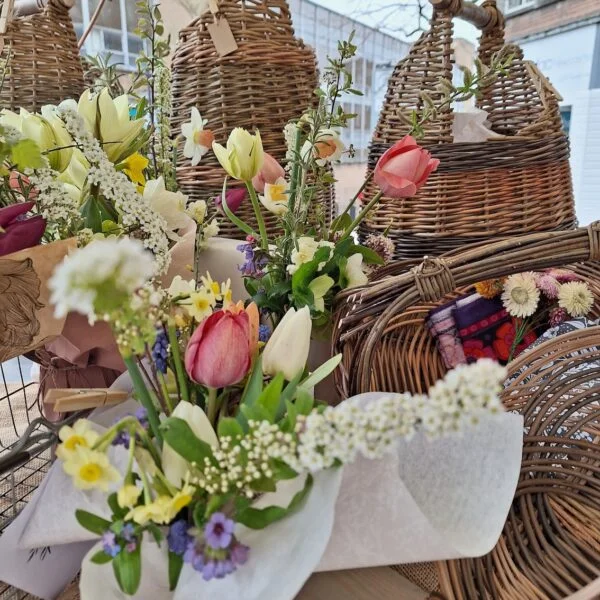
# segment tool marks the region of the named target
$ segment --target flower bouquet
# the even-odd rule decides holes
[[[257,305],[234,303],[228,282],[216,282],[207,273],[198,284],[178,278],[167,291],[149,282],[159,266],[139,240],[97,240],[67,258],[50,281],[58,315],[77,310],[92,320],[101,319],[110,323],[131,378],[139,409],[100,434],[85,419],[61,430],[57,456],[77,489],[103,492],[108,506],[108,517],[77,510],[78,522],[102,539],[83,564],[82,599],[107,598],[106,590],[92,584],[92,572],[107,564],[123,594],[134,595],[151,580],[168,597],[196,599],[203,584],[210,595],[212,579],[235,578],[252,556],[251,540],[261,540],[250,532],[267,529],[303,510],[313,493],[321,499],[325,487],[334,498],[339,485],[339,468],[361,455],[375,460],[396,448],[396,441],[420,430],[433,437],[455,432],[487,415],[502,412],[498,394],[505,369],[488,360],[456,371],[435,386],[428,397],[405,394],[378,397],[367,403],[352,398],[333,409],[313,398],[312,388],[338,365],[340,357],[334,357],[311,374],[305,370],[312,325],[309,307],[288,309],[271,335],[260,325]],[[317,555],[308,572],[298,574],[300,586],[318,560]],[[325,531],[318,552],[322,553],[330,533]],[[281,497],[282,490],[293,481],[293,491]],[[247,576],[257,578],[256,563]],[[156,583],[157,573],[163,573],[166,581]],[[280,493],[279,502],[271,504],[272,495]]]

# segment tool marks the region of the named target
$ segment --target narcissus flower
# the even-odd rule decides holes
[[[286,214],[289,208],[288,205],[289,198],[288,189],[288,185],[285,179],[281,178],[274,184],[267,183],[264,187],[264,196],[260,196],[260,200],[267,210],[275,215],[282,216]]]
[[[119,481],[121,476],[118,470],[110,464],[109,458],[103,452],[95,451],[83,446],[78,446],[75,452],[73,452],[63,464],[63,470],[72,477],[74,486],[83,490],[99,489],[107,493],[111,485]]]
[[[186,139],[183,151],[185,157],[191,159],[192,166],[198,165],[203,156],[210,150],[215,139],[213,132],[209,129],[205,129],[208,120],[203,118],[195,106],[191,110],[191,121],[182,124],[181,129],[182,134]]]

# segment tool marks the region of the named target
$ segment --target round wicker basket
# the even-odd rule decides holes
[[[510,235],[573,228],[576,223],[569,161],[569,144],[562,130],[557,92],[532,62],[524,60],[522,50],[514,44],[506,48],[514,56],[511,67],[483,92],[476,105],[486,111],[493,131],[505,138],[479,143],[452,143],[453,113],[450,109],[424,125],[424,137],[419,141],[442,163],[415,197],[403,199],[383,198],[362,225],[361,236],[386,231],[396,245],[396,258],[421,258],[425,255],[437,255],[469,243]],[[461,0],[430,0],[434,6],[431,30],[423,35],[394,70],[370,149],[369,168],[373,169],[383,152],[411,130],[398,114],[423,109],[422,91],[426,91],[436,102],[443,93],[435,88],[441,78],[452,80],[452,21],[455,16],[478,16],[477,23],[482,30],[478,57],[488,65],[492,54],[504,47],[504,20],[494,0],[486,0],[480,8]],[[372,181],[365,190],[365,202],[379,191]]]
[[[69,13],[69,8],[74,4],[73,0],[4,0],[0,22],[0,44],[2,48],[2,59],[7,60],[7,70],[0,91],[0,102],[4,108],[14,110],[22,107],[31,111],[38,111],[44,104],[57,104],[67,98],[78,98],[84,90],[84,77],[77,44],[77,39]]]
[[[294,36],[290,11],[286,0],[219,0],[217,15],[208,11],[180,31],[179,42],[172,61],[173,85],[173,135],[179,135],[182,123],[188,120],[192,106],[198,109],[219,142],[224,143],[233,127],[260,130],[265,151],[283,163],[287,152],[283,129],[289,120],[299,117],[313,100],[318,81],[315,52]],[[206,200],[221,193],[225,173],[212,153],[208,153],[196,167],[183,156],[183,143],[178,150],[177,178],[181,188],[190,198]],[[208,29],[215,19],[226,19],[238,46],[237,50],[222,57],[217,53]],[[328,222],[333,216],[334,204],[333,187],[318,193],[315,211]],[[246,201],[236,214],[255,228],[256,224],[251,204]],[[223,218],[220,222],[221,235],[236,238],[245,235]],[[277,230],[276,218],[270,214],[267,218],[267,228],[270,235]]]
[[[424,321],[432,309],[467,291],[469,287],[480,281],[526,271],[567,265],[581,276],[590,286],[597,301],[591,312],[595,319],[600,315],[600,221],[588,227],[570,231],[532,234],[477,246],[419,263],[404,261],[392,264],[379,279],[365,287],[346,291],[338,296],[333,338],[335,350],[343,354],[343,361],[336,374],[336,383],[342,398],[369,391],[413,392],[422,393],[445,374],[446,368]]]

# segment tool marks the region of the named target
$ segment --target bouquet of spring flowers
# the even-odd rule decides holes
[[[245,255],[240,268],[247,290],[260,309],[269,312],[276,324],[290,308],[309,308],[316,328],[330,324],[333,298],[340,290],[365,284],[370,270],[391,260],[394,248],[392,241],[384,236],[370,236],[364,245],[356,244],[355,237],[356,228],[384,195],[398,199],[414,195],[440,163],[409,136],[395,144],[383,155],[377,166],[343,212],[330,224],[319,211],[316,196],[335,182],[331,167],[345,154],[353,155],[353,148],[346,148],[341,138],[341,131],[355,115],[346,114],[341,105],[344,95],[361,93],[352,87],[352,77],[347,65],[357,50],[351,38],[338,45],[339,56],[330,60],[325,70],[322,89],[316,90],[317,105],[286,125],[284,132],[288,148],[286,163],[282,165],[263,149],[260,133],[237,128],[232,131],[225,146],[215,142],[196,108],[192,109],[192,120],[181,128],[186,138],[184,153],[195,164],[211,148],[229,177],[245,184],[246,190],[238,188],[228,191],[226,180],[221,195],[217,200],[219,207],[247,238],[239,248]],[[352,218],[351,214],[363,190],[372,177],[382,190]],[[239,206],[249,198],[256,219],[257,230],[236,216]],[[269,237],[265,223],[265,214],[275,215],[280,226],[281,235]]]
[[[90,558],[94,566],[110,564],[121,592],[132,596],[152,574],[144,565],[149,545],[164,547],[168,587],[179,598],[197,598],[202,581],[232,577],[253,556],[244,532],[266,528],[302,508],[321,473],[336,469],[360,455],[378,459],[394,448],[394,441],[421,429],[434,436],[459,430],[465,424],[501,410],[498,394],[505,370],[489,360],[458,370],[431,390],[429,398],[405,394],[380,398],[365,406],[351,399],[334,408],[316,401],[311,390],[339,364],[339,355],[311,373],[305,371],[312,325],[309,307],[288,309],[271,336],[260,326],[256,304],[234,303],[228,282],[216,282],[207,273],[198,285],[176,278],[168,291],[150,282],[158,265],[139,240],[123,239],[96,240],[67,258],[54,274],[51,285],[58,315],[73,310],[110,323],[129,372],[140,408],[99,435],[85,418],[61,430],[57,455],[74,485],[82,490],[105,492],[110,516],[106,518],[79,509],[77,521],[102,539]],[[257,505],[257,501],[276,491],[286,480],[298,480],[297,491],[282,505]],[[185,594],[179,577],[185,571],[187,580],[196,573],[198,584]],[[81,588],[84,600],[104,592]],[[87,581],[85,563],[81,582]]]
[[[510,349],[509,362],[527,343],[530,332],[559,325],[569,318],[577,318],[587,316],[594,304],[594,297],[587,283],[573,272],[565,269],[550,269],[542,272],[528,272],[512,275],[505,278],[489,280],[476,284],[475,289],[482,297],[490,299],[500,296],[504,307],[513,320],[514,326],[514,335]],[[529,343],[535,339],[534,335]]]

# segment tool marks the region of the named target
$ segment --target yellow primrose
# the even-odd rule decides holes
[[[231,133],[228,139],[226,148],[213,141],[213,151],[221,165],[229,175],[235,179],[246,182],[250,182],[259,172],[263,165],[264,159],[264,154],[261,137],[258,131],[254,135],[242,128],[235,128]]]
[[[187,310],[190,315],[198,322],[200,322],[212,314],[212,310],[216,303],[215,297],[212,293],[205,289],[202,289],[191,294],[188,302],[182,304]]]
[[[138,192],[142,193],[146,181],[144,173],[149,164],[149,159],[137,152],[136,152],[125,159],[121,164],[124,168],[123,171],[133,183],[137,184]]]
[[[59,432],[59,438],[63,443],[58,446],[56,452],[56,456],[62,460],[67,460],[81,447],[91,449],[99,437],[99,434],[91,428],[91,422],[85,419],[79,419],[72,427],[67,425],[63,426]]]
[[[110,464],[108,457],[104,453],[92,450],[83,446],[78,446],[76,451],[69,456],[67,460],[63,463],[63,470],[72,477],[75,487],[84,490],[99,489],[107,493],[111,484],[119,481],[121,476],[118,470]]]
[[[186,485],[173,496],[162,495],[158,497],[151,503],[134,508],[126,515],[125,520],[131,519],[140,525],[145,525],[150,521],[157,524],[168,524],[175,518],[180,511],[191,503],[193,498],[193,487]]]
[[[122,508],[130,508],[134,506],[137,502],[142,492],[142,490],[136,486],[131,484],[127,484],[120,488],[117,493],[117,499],[118,505]]]
[[[288,201],[289,197],[288,190],[288,184],[284,178],[279,178],[276,183],[273,184],[265,183],[264,196],[260,196],[260,200],[267,210],[275,215],[282,216],[288,212]]]
[[[209,272],[206,275],[201,277],[201,281],[203,286],[208,293],[213,295],[216,301],[226,304],[232,302],[231,281],[229,278],[225,283],[220,283],[213,280]]]
[[[312,280],[309,285],[309,288],[313,294],[315,309],[319,312],[324,312],[325,310],[324,297],[333,286],[335,282],[332,278],[327,275],[322,275]]]

